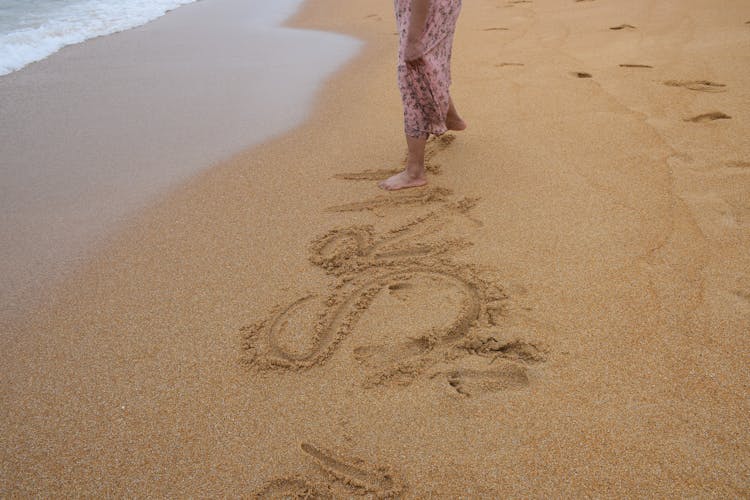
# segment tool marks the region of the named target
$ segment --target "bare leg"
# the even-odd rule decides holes
[[[379,187],[388,190],[394,190],[422,186],[428,183],[425,177],[424,161],[426,138],[417,138],[406,136],[407,143],[409,152],[406,167],[404,171],[380,182]]]
[[[449,103],[449,107],[448,112],[446,118],[446,126],[448,130],[459,131],[465,130],[467,127],[467,125],[463,119],[459,115],[457,111],[451,97]]]

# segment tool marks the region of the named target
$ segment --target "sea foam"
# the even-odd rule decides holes
[[[5,75],[22,68],[31,63],[45,58],[68,45],[79,43],[91,38],[114,33],[142,25],[163,15],[173,9],[197,0],[0,0],[0,75]]]

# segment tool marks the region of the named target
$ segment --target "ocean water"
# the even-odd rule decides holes
[[[163,15],[173,9],[197,0],[0,0],[0,75],[8,74],[54,53],[65,46],[82,42],[88,39],[129,29],[146,23]]]

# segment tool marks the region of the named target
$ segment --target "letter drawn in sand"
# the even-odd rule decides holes
[[[468,213],[478,200],[464,199],[457,202],[450,202],[384,234],[377,234],[372,226],[356,226],[331,230],[310,244],[311,262],[340,280],[334,291],[324,297],[306,296],[278,309],[268,318],[244,328],[246,361],[253,367],[261,369],[305,369],[326,362],[343,340],[351,334],[362,316],[381,293],[407,297],[416,282],[427,282],[433,291],[441,290],[455,299],[455,318],[440,326],[413,332],[408,338],[388,345],[375,343],[355,347],[352,354],[363,370],[365,387],[409,384],[432,366],[445,360],[474,355],[522,359],[526,361],[540,354],[524,344],[502,343],[482,333],[496,329],[501,322],[509,297],[500,285],[487,274],[474,266],[453,262],[451,254],[470,244],[461,238],[446,240],[442,231],[450,224],[467,227]],[[278,340],[286,335],[290,320],[303,308],[316,309],[315,322],[293,337],[310,339],[307,349],[291,349]],[[482,337],[484,344],[467,348],[466,343]]]
[[[439,137],[433,136],[428,139],[425,149],[425,170],[431,174],[435,175],[439,175],[441,171],[441,165],[434,161],[435,156],[448,148],[455,139],[455,135],[451,134],[445,134]],[[402,162],[402,166],[394,169],[386,169],[366,170],[358,172],[342,173],[334,175],[334,179],[356,181],[378,181],[400,172],[406,166],[407,156],[405,156]]]
[[[411,331],[406,338],[366,339],[370,343],[352,346],[351,354],[362,370],[364,387],[408,384],[434,366],[473,356],[518,360],[526,366],[543,360],[542,352],[533,344],[496,332],[506,323],[508,294],[488,270],[455,261],[454,254],[470,245],[470,239],[464,234],[482,226],[470,213],[479,200],[470,198],[454,200],[449,190],[437,187],[385,194],[368,200],[331,207],[328,211],[340,213],[369,211],[373,209],[406,206],[426,211],[407,222],[389,230],[378,232],[372,225],[357,225],[330,230],[310,244],[310,261],[338,281],[328,294],[304,296],[274,309],[268,317],[241,329],[244,335],[244,360],[250,367],[261,370],[278,369],[301,370],[325,363],[352,333],[362,317],[379,297],[407,301],[420,284],[428,294],[438,294],[446,301],[446,318],[439,325]],[[427,154],[431,158],[450,146],[454,136],[431,139]],[[369,179],[371,172],[341,175],[343,179]],[[462,371],[461,380],[478,378],[474,372]],[[294,318],[307,319],[301,326],[295,323]],[[452,239],[446,238],[446,231],[455,235]]]
[[[373,493],[382,498],[394,497],[401,493],[405,487],[391,470],[385,467],[376,467],[368,465],[363,461],[358,459],[345,459],[336,456],[333,452],[320,448],[308,443],[302,443],[301,448],[306,453],[324,470],[347,485],[364,491],[368,493]]]
[[[350,212],[395,207],[403,205],[426,205],[438,203],[446,201],[451,194],[450,189],[428,186],[424,188],[416,190],[406,190],[377,196],[368,200],[350,203],[329,207],[327,211],[334,212]]]
[[[406,489],[405,483],[388,467],[371,465],[360,459],[354,458],[345,458],[338,454],[309,443],[301,443],[301,450],[317,464],[328,476],[324,481],[316,480],[296,476],[275,478],[267,483],[259,490],[252,495],[254,499],[328,499],[346,497],[354,495],[365,495],[377,498],[400,498]],[[338,487],[339,491],[333,492]]]
[[[254,493],[251,498],[262,500],[303,499],[314,499],[325,500],[333,498],[328,485],[320,485],[299,477],[291,477],[287,478],[277,478],[267,483],[259,490]]]

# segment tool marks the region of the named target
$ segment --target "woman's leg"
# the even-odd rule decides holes
[[[424,165],[425,149],[427,138],[419,138],[411,137],[407,135],[406,140],[408,148],[408,155],[407,164],[405,170],[379,183],[380,187],[387,190],[394,190],[422,186],[426,184],[425,171]]]
[[[424,165],[425,148],[427,138],[417,138],[406,135],[406,139],[408,147],[408,155],[407,164],[405,170],[379,183],[379,187],[388,190],[395,190],[414,187],[418,187],[427,184]],[[467,126],[463,119],[459,115],[451,98],[449,101],[449,107],[446,118],[446,126],[448,130],[458,131],[465,130]]]
[[[446,118],[446,129],[454,131],[460,131],[465,130],[467,126],[464,120],[460,116],[457,111],[451,98],[449,98],[449,107]]]

